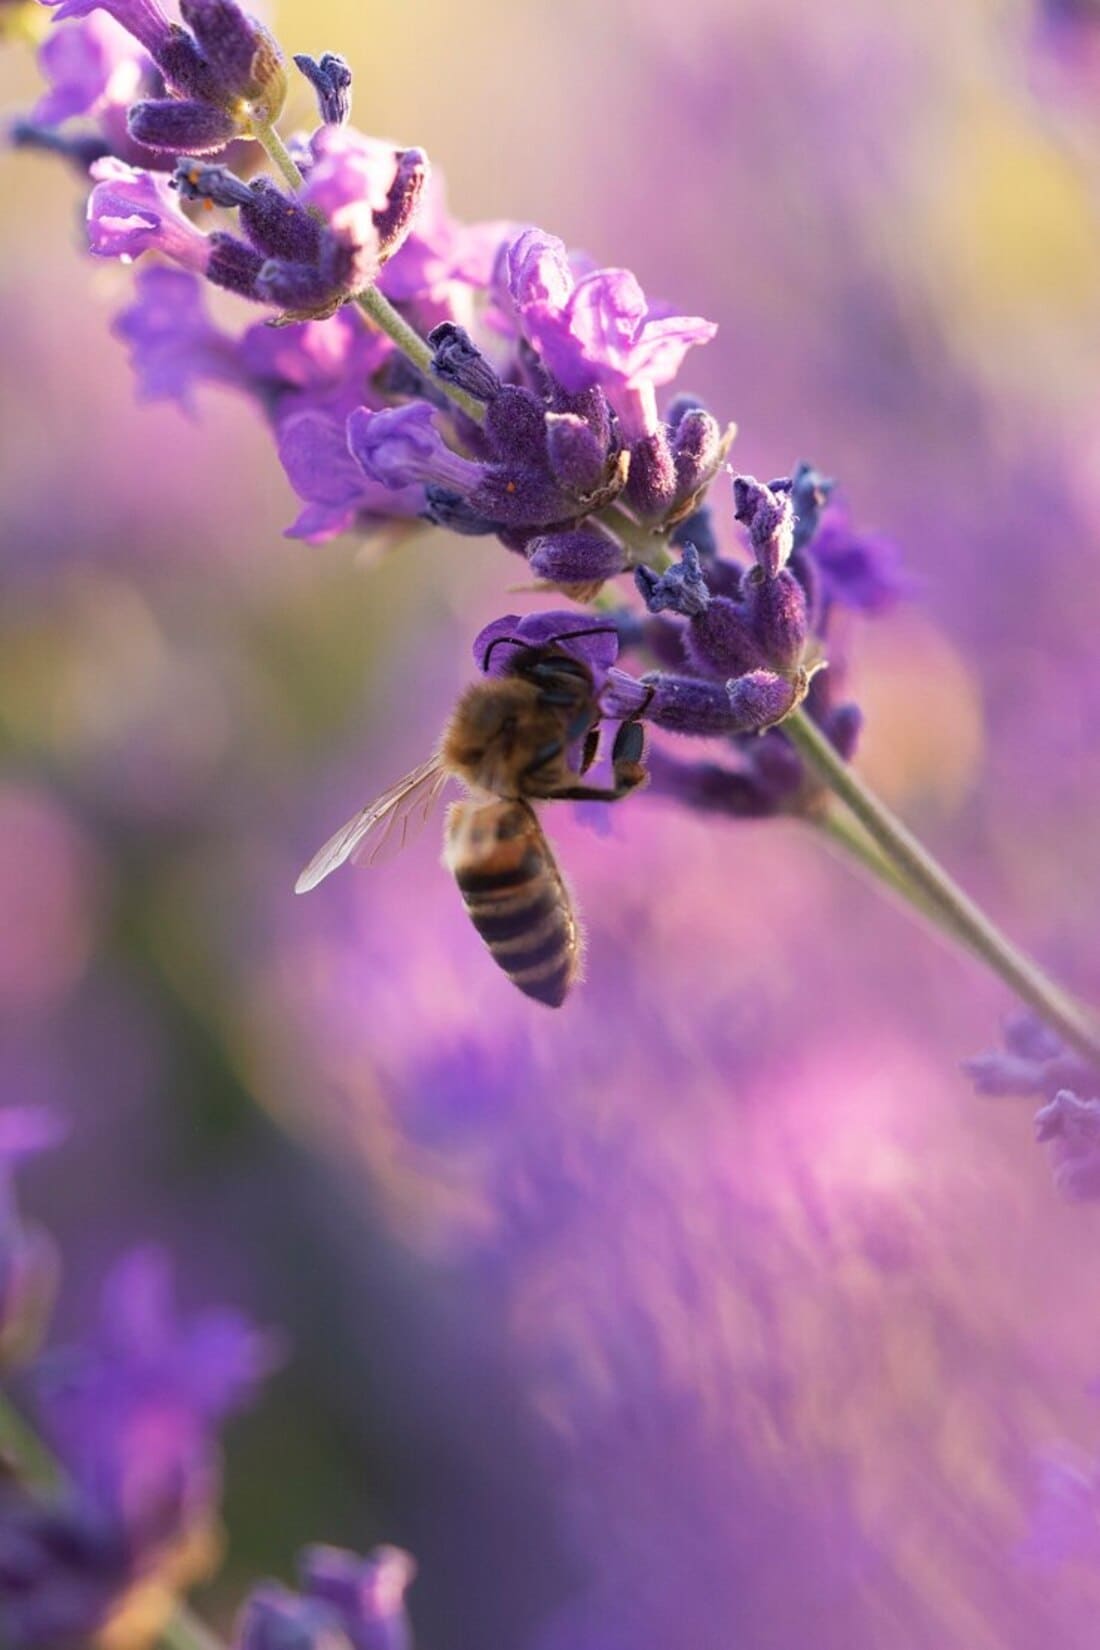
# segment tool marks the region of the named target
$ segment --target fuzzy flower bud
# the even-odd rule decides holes
[[[235,118],[219,107],[197,99],[157,99],[138,102],[129,111],[127,123],[130,137],[148,149],[173,153],[208,154],[222,150],[238,133],[238,124]]]
[[[749,627],[764,659],[771,668],[785,672],[797,666],[802,659],[808,634],[807,605],[801,586],[790,572],[782,570],[773,579],[763,576],[758,567],[746,581],[745,613]]]
[[[676,469],[667,429],[663,424],[658,424],[654,430],[632,445],[625,494],[627,502],[644,522],[658,521],[666,514],[676,499],[677,489]]]
[[[581,585],[598,584],[624,570],[627,563],[627,552],[618,541],[594,525],[534,538],[527,547],[528,558],[533,571],[540,577],[560,585]]]
[[[794,538],[794,520],[789,481],[783,480],[766,485],[749,476],[738,475],[733,480],[736,519],[747,527],[754,556],[766,577],[773,579],[785,565],[793,550]]]
[[[345,125],[350,117],[352,74],[350,67],[342,57],[333,53],[325,53],[318,61],[305,54],[295,54],[294,62],[316,92],[322,123],[332,125]]]
[[[428,335],[427,341],[433,350],[432,371],[435,376],[457,387],[480,401],[489,402],[501,391],[501,380],[481,351],[475,346],[464,328],[450,321],[437,325]]]
[[[551,471],[566,491],[580,499],[594,493],[604,480],[608,464],[607,439],[601,437],[590,421],[574,412],[548,413],[544,419],[545,437]]]
[[[705,737],[755,733],[782,720],[798,704],[806,688],[766,670],[753,671],[723,684],[690,677],[658,673],[636,680],[615,668],[608,673],[608,684],[601,702],[606,715],[613,718],[640,717],[670,731]]]
[[[807,461],[799,461],[792,474],[790,496],[795,519],[794,532],[794,549],[799,550],[809,543],[816,533],[822,512],[835,485],[834,481],[815,469]]]
[[[379,245],[379,261],[384,264],[399,250],[413,228],[430,174],[428,158],[420,148],[410,148],[396,152],[396,170],[384,206],[374,212],[373,219]]]

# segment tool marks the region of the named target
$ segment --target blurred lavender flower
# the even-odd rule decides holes
[[[299,1559],[300,1589],[296,1594],[275,1583],[264,1583],[251,1594],[239,1619],[233,1641],[234,1650],[350,1650],[411,1650],[411,1632],[403,1597],[415,1574],[415,1564],[408,1554],[394,1547],[378,1547],[364,1559],[337,1548],[318,1546],[303,1551]]]
[[[1067,1046],[1032,1013],[1016,1016],[1005,1029],[1006,1050],[986,1052],[962,1062],[979,1094],[996,1097],[1037,1096],[1047,1101],[1035,1116],[1035,1139],[1048,1146],[1055,1186],[1067,1200],[1075,1202],[1100,1200],[1100,1097],[1100,1069]],[[1080,1099],[1075,1089],[1091,1098]]]
[[[121,1260],[105,1282],[98,1336],[44,1355],[29,1374],[33,1416],[64,1475],[53,1490],[8,1486],[0,1499],[0,1636],[16,1650],[37,1650],[90,1635],[125,1605],[135,1589],[209,1559],[220,1484],[217,1430],[224,1419],[247,1404],[278,1356],[275,1343],[236,1312],[215,1309],[181,1320],[173,1307],[170,1265],[161,1250],[140,1249]]]

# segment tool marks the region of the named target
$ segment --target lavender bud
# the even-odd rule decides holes
[[[800,585],[789,571],[781,571],[773,579],[763,576],[758,567],[747,581],[746,617],[765,661],[773,668],[782,672],[790,671],[801,661],[807,638],[807,605]]]
[[[255,294],[264,301],[276,305],[293,316],[314,315],[318,317],[332,313],[340,300],[335,294],[330,276],[316,264],[271,258],[265,259],[257,253],[260,265],[255,281]]]
[[[768,661],[747,618],[743,604],[726,597],[713,597],[705,611],[692,620],[683,637],[684,649],[688,662],[705,675],[725,680],[766,666]]]
[[[378,238],[378,255],[380,263],[384,263],[396,253],[411,231],[429,175],[429,163],[425,152],[417,147],[397,152],[397,169],[383,209],[372,214],[373,222]]]
[[[751,547],[758,563],[767,578],[773,578],[784,567],[792,552],[794,520],[788,482],[776,482],[766,486],[750,476],[736,476],[733,481],[736,519],[748,528]]]
[[[267,257],[295,263],[320,264],[324,231],[317,219],[266,178],[258,178],[248,188],[246,201],[241,205],[240,222],[256,249]]]
[[[671,432],[676,432],[685,416],[689,413],[704,409],[704,403],[696,396],[690,393],[679,393],[669,404],[665,416],[668,427]]]
[[[800,461],[795,467],[791,480],[790,495],[795,518],[794,535],[794,549],[801,549],[812,539],[818,527],[820,516],[835,485],[834,481],[816,470],[807,461]]]
[[[569,519],[575,512],[571,502],[541,469],[495,466],[485,470],[470,495],[472,506],[504,527],[549,527]],[[492,404],[496,408],[502,397]]]
[[[863,722],[863,714],[858,705],[849,703],[831,709],[822,720],[822,726],[827,738],[845,761],[850,761],[855,755]]]
[[[545,467],[547,452],[547,434],[545,410],[538,398],[530,391],[515,385],[503,385],[490,402],[484,428],[495,458],[504,462],[539,469]]]
[[[176,153],[205,154],[222,149],[238,132],[237,122],[232,116],[211,103],[189,99],[160,99],[138,102],[129,111],[127,123],[131,138],[148,148]]]
[[[192,158],[179,158],[170,181],[184,199],[208,201],[219,208],[234,208],[248,205],[252,198],[249,186],[226,168],[219,165],[210,165]]]
[[[624,495],[631,508],[645,521],[659,520],[666,513],[676,498],[677,486],[676,470],[666,427],[659,424],[655,430],[634,443],[630,449],[630,461]]]
[[[479,349],[475,346],[464,328],[452,322],[442,322],[428,334],[427,340],[433,351],[431,370],[435,376],[461,389],[478,400],[488,403],[499,393],[502,384],[499,376]]]
[[[672,450],[677,486],[677,501],[685,503],[696,495],[712,477],[721,459],[723,448],[722,432],[716,419],[702,407],[685,409],[673,433]]]
[[[607,465],[607,446],[599,440],[590,423],[576,413],[550,413],[545,416],[545,430],[551,470],[566,491],[581,499],[593,493],[603,480]]]
[[[343,125],[350,118],[352,74],[350,67],[342,57],[333,53],[325,53],[318,61],[305,54],[295,54],[293,61],[313,87],[317,95],[321,119],[324,124]]]
[[[635,572],[635,583],[651,614],[669,611],[692,618],[706,612],[711,598],[695,546],[685,544],[678,564],[659,575],[649,567],[638,567]]]
[[[627,563],[627,553],[615,538],[594,527],[583,527],[533,539],[528,546],[529,561],[533,571],[540,577],[557,584],[578,585],[598,584],[622,571]]]
[[[262,256],[251,247],[229,234],[215,232],[208,237],[209,254],[205,275],[212,283],[245,297],[255,298],[264,296],[260,287],[260,276],[265,263]]]
[[[242,100],[250,106],[251,113],[271,122],[277,118],[285,101],[287,87],[285,71],[279,47],[266,29],[245,14],[234,0],[180,0],[180,14],[195,36],[209,70],[212,84],[211,95],[224,105],[236,105]]]
[[[725,683],[705,681],[692,677],[655,673],[638,682],[614,668],[609,673],[603,701],[604,714],[614,717],[640,716],[670,731],[705,737],[757,732],[782,720],[799,701],[805,690],[804,681],[796,684],[762,669]]]

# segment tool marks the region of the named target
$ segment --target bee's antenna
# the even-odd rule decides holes
[[[540,642],[534,642],[520,638],[507,636],[494,637],[485,650],[480,667],[483,672],[487,671],[492,652],[499,644],[509,644],[526,651],[536,650],[541,647],[553,646],[566,641],[588,636],[605,635],[618,635],[618,629],[613,625],[596,625],[582,627],[549,637]]]

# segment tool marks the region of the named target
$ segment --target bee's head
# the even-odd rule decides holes
[[[538,695],[532,684],[514,676],[476,682],[464,691],[445,731],[443,741],[443,757],[448,767],[471,785],[496,795],[513,795],[517,770],[530,743],[532,719],[537,713]]]

